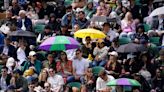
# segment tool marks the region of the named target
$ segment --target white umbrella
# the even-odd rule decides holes
[[[164,14],[164,6],[163,6],[161,7],[160,7],[151,12],[152,13],[148,16],[151,17],[156,16]]]

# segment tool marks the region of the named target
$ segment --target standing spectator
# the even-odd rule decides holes
[[[30,51],[29,56],[29,60],[27,61],[25,61],[25,63],[23,67],[22,68],[23,73],[24,71],[29,69],[31,68],[34,69],[35,73],[38,74],[42,71],[41,70],[42,66],[41,61],[37,60],[36,52],[34,51]]]
[[[28,84],[26,79],[22,76],[22,72],[18,69],[17,69],[15,70],[14,71],[12,77],[10,81],[10,85],[14,86],[14,88],[16,92],[26,92],[28,88]]]
[[[26,15],[26,11],[22,10],[20,10],[19,13],[20,18],[18,20],[17,27],[23,30],[24,31],[32,31],[32,23],[31,19],[29,19]]]
[[[64,92],[62,91],[63,89],[64,81],[62,77],[62,76],[55,74],[56,71],[52,68],[51,68],[47,71],[49,72],[49,76],[47,80],[47,82],[51,84],[51,87],[52,89],[57,91],[58,92]]]
[[[73,70],[72,61],[68,60],[66,52],[61,52],[59,59],[59,60],[56,65],[56,69],[58,73],[61,73],[62,77],[66,80],[64,81],[68,83],[71,82],[73,81],[71,80],[73,73],[72,75]]]
[[[73,71],[74,79],[76,80],[80,80],[81,83],[84,84],[84,76],[86,73],[87,69],[89,66],[89,62],[85,59],[82,57],[82,51],[79,49],[76,50],[76,55],[74,59],[73,60]]]
[[[106,46],[104,41],[102,40],[100,40],[97,45],[94,49],[93,52],[94,57],[95,56],[92,66],[94,67],[95,66],[105,66],[105,65],[107,62],[107,56],[109,48]]]
[[[8,68],[4,66],[4,67],[1,68],[0,82],[0,90],[4,90],[4,92],[7,88],[9,84],[10,86],[10,83],[11,75],[8,74],[7,71],[8,73]]]
[[[108,82],[114,80],[114,77],[110,75],[106,75],[108,74],[104,71],[106,70],[102,70],[99,74],[99,76],[96,81],[96,91],[101,92],[110,92],[111,90],[115,90],[111,88],[106,85]]]

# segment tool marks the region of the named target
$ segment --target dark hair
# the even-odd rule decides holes
[[[66,52],[62,51],[60,54],[60,55],[59,59],[62,60],[61,58],[61,54],[64,53],[66,55],[66,59],[64,60],[68,61],[68,58]]]
[[[77,13],[81,13],[85,15],[85,12],[84,11],[80,11]]]
[[[50,29],[51,31],[51,27],[48,25],[46,25],[44,29]]]
[[[139,29],[142,29],[144,33],[145,31],[145,29],[143,24],[139,24],[136,29],[137,33]]]
[[[76,52],[78,51],[81,52],[83,51],[81,49],[77,49]]]
[[[0,69],[4,69],[8,70],[9,69],[5,66],[4,66]]]

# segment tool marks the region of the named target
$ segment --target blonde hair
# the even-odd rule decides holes
[[[39,78],[39,82],[41,82],[43,78],[43,71],[46,71],[46,75],[47,73],[46,80],[48,77],[48,71],[46,69],[42,69],[40,74],[39,75],[38,80]]]

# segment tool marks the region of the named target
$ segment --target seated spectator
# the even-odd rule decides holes
[[[55,33],[59,31],[60,29],[60,21],[57,21],[55,14],[51,13],[50,16],[48,24],[50,26],[51,30],[55,32]]]
[[[57,74],[55,74],[56,71],[52,68],[51,68],[47,71],[49,72],[49,76],[47,80],[47,82],[51,84],[51,87],[52,89],[57,91],[58,92],[62,92],[63,90],[64,81],[62,77],[63,76],[61,76]]]
[[[12,57],[15,58],[16,56],[15,51],[16,53],[16,50],[14,46],[12,45],[11,44],[11,39],[7,37],[4,39],[4,45],[1,45],[0,48],[0,57],[2,61],[1,63],[0,61],[0,64],[5,64],[8,58],[8,57]]]
[[[65,52],[61,52],[59,59],[59,60],[56,65],[56,67],[57,73],[61,73],[62,77],[66,80],[64,81],[68,83],[71,82],[73,81],[69,79],[72,79],[69,77],[72,77],[73,73],[72,61],[68,60],[67,55]]]
[[[145,31],[144,26],[141,24],[137,26],[136,33],[134,36],[134,38],[138,40],[140,44],[141,40],[140,42],[141,39],[148,40],[148,36],[144,33]]]
[[[128,37],[132,38],[132,37],[136,31],[135,21],[133,20],[131,12],[127,12],[124,18],[121,22],[121,26],[122,32],[120,35],[120,37]]]
[[[83,11],[79,11],[78,14],[77,18],[75,22],[77,24],[78,24],[81,29],[87,28],[89,26],[90,22],[86,19],[85,14],[85,12]]]
[[[115,89],[113,88],[111,88],[106,85],[109,81],[114,80],[114,77],[110,75],[106,75],[108,74],[104,71],[106,70],[102,70],[99,74],[99,76],[96,81],[96,91],[101,92],[109,92]]]
[[[35,73],[39,75],[39,74],[41,71],[42,66],[41,61],[37,60],[36,53],[35,51],[30,51],[29,56],[29,60],[27,61],[25,61],[25,63],[22,68],[22,72],[25,72],[23,71],[27,70],[31,68],[35,70]]]
[[[45,27],[43,33],[40,33],[37,38],[37,42],[40,43],[47,39],[48,38],[53,36],[54,35],[55,35],[52,31],[50,26],[48,25],[46,26]]]
[[[110,54],[109,59],[109,60],[106,65],[106,69],[109,73],[110,74],[116,77],[114,78],[117,78],[121,73],[122,67],[119,61],[118,60],[118,53],[114,51],[110,52],[109,51],[109,56]]]
[[[85,59],[82,57],[82,51],[79,49],[76,50],[76,55],[74,59],[73,60],[73,70],[74,80],[79,81],[83,84],[84,84],[84,77],[86,73],[87,69],[89,66],[89,62]]]
[[[44,87],[44,85],[46,82],[48,77],[48,73],[47,69],[42,69],[42,70],[38,77],[39,80],[38,81],[40,86],[43,87]]]
[[[47,92],[53,92],[51,89],[51,84],[47,82],[45,83],[44,84],[44,91]]]
[[[32,23],[31,19],[29,19],[26,15],[26,11],[22,10],[20,10],[19,13],[19,17],[21,17],[17,20],[17,22],[18,20],[17,25],[18,28],[23,30],[24,31],[32,31]]]
[[[86,3],[86,0],[73,0],[72,7],[73,9],[80,8],[84,7]]]
[[[69,29],[70,28],[74,28],[73,27],[75,24],[75,15],[73,14],[71,13],[73,12],[69,12],[67,13],[62,17],[61,24],[63,26],[67,25]]]
[[[13,73],[13,70],[20,68],[16,60],[12,57],[8,58],[6,65],[6,66],[8,69],[8,73],[11,74]]]
[[[96,9],[93,4],[93,1],[92,0],[88,0],[87,4],[83,9],[85,13],[87,19],[91,19],[93,15],[96,11]]]
[[[0,82],[0,90],[5,91],[10,84],[11,75],[6,72],[8,72],[8,68],[4,66],[4,67],[1,68]]]
[[[102,32],[107,35],[105,39],[105,43],[109,46],[110,46],[110,43],[118,36],[118,32],[117,34],[114,30],[111,29],[111,25],[110,24],[106,22],[106,23],[103,24],[103,28]]]
[[[54,59],[54,55],[49,53],[47,56],[47,60],[43,61],[43,68],[45,68],[49,69],[50,67],[55,68],[56,68],[56,63]]]
[[[103,40],[99,40],[97,46],[94,48],[93,53],[94,57],[95,56],[94,60],[92,64],[93,68],[95,66],[105,66],[106,62],[107,64],[107,59],[108,49],[110,49],[106,46],[104,41]]]
[[[34,82],[32,81],[33,82],[29,82],[28,85],[28,92],[36,92],[35,89],[36,86]]]
[[[57,32],[57,35],[70,36],[71,36],[69,29],[68,31],[68,26],[66,25],[62,25],[60,30],[58,34]]]
[[[92,72],[92,68],[88,68],[87,71],[86,75],[85,76],[85,82],[84,87],[83,85],[81,91],[84,92],[85,91],[86,92],[90,92],[94,91],[95,85],[96,84],[95,79]]]
[[[28,83],[26,79],[22,76],[22,72],[18,69],[14,71],[12,77],[10,81],[10,85],[14,86],[15,91],[18,92],[16,91],[21,92],[26,92],[28,88]]]
[[[162,91],[160,92],[164,91],[164,79],[161,74],[162,73],[160,69],[156,69],[156,74],[154,78],[152,80],[152,88],[158,92],[159,92]]]
[[[18,3],[18,0],[12,0],[12,6],[9,8],[12,12],[13,16],[18,16],[19,12],[21,8]]]
[[[92,55],[93,50],[92,41],[91,43],[91,39],[88,35],[85,39],[85,43],[86,42],[82,47],[81,49],[82,49],[83,56],[84,58],[88,58],[89,54]]]

